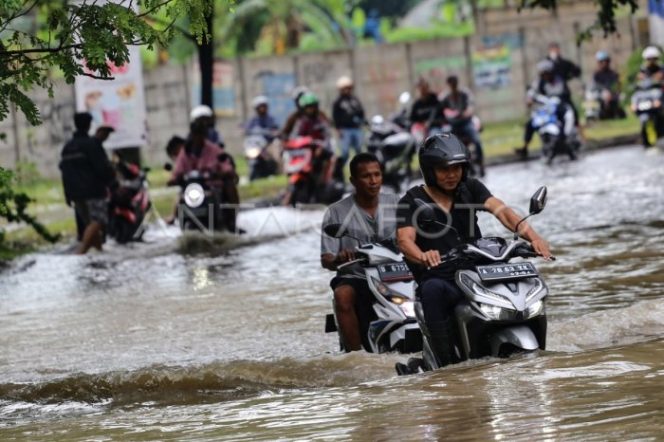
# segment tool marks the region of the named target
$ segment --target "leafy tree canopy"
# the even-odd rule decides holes
[[[39,111],[25,93],[37,87],[46,88],[52,96],[52,86],[49,80],[49,73],[53,67],[60,69],[68,83],[72,83],[76,76],[83,75],[105,79],[112,78],[112,66],[122,66],[129,58],[128,45],[146,45],[150,48],[157,43],[166,43],[173,34],[173,24],[178,17],[188,15],[190,32],[199,39],[205,38],[205,15],[211,12],[211,0],[116,0],[112,1],[90,0],[3,0],[0,4],[0,121],[8,116],[10,102],[15,104],[25,115],[31,124],[40,124]],[[170,18],[166,23],[155,24],[148,19],[156,14]]]

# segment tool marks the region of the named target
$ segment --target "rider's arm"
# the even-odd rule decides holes
[[[501,200],[492,196],[485,201],[484,206],[491,213],[510,231],[514,232],[519,221],[523,218]],[[524,238],[530,242],[535,252],[547,259],[551,258],[551,254],[548,243],[526,222],[519,224],[519,234]]]
[[[408,261],[427,267],[433,267],[442,263],[440,253],[436,250],[432,250],[425,252],[420,249],[415,242],[417,233],[415,227],[409,226],[399,227],[397,231],[397,240],[399,248]]]

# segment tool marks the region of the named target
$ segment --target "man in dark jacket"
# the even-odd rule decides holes
[[[74,121],[76,131],[70,141],[66,143],[62,151],[60,166],[67,205],[73,205],[77,215],[85,227],[77,253],[84,254],[93,246],[100,250],[103,242],[103,233],[108,221],[108,190],[115,180],[114,172],[100,141],[88,135],[93,117],[88,112],[75,114]]]
[[[581,70],[579,66],[561,56],[561,52],[560,45],[556,42],[549,43],[549,52],[546,58],[553,63],[553,76],[561,78],[565,84],[565,87],[569,90],[567,83],[574,78],[580,78],[581,74]],[[575,121],[575,125],[578,126],[578,112],[571,98],[571,94],[560,98],[571,106],[574,112]]]
[[[362,125],[365,123],[365,116],[363,107],[360,101],[353,93],[354,84],[351,78],[347,76],[343,76],[337,80],[337,87],[339,95],[333,104],[333,108],[332,112],[334,125],[338,132],[341,150],[340,160],[344,165],[349,157],[351,147],[357,155],[362,151],[363,139]]]

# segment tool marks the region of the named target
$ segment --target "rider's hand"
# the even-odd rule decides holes
[[[435,267],[441,264],[442,260],[440,254],[438,250],[430,250],[426,252],[423,252],[421,256],[421,262],[429,268]]]
[[[550,251],[549,244],[545,240],[541,238],[537,238],[530,243],[532,247],[537,254],[543,257],[547,261],[552,259],[552,255]]]
[[[354,251],[349,249],[345,249],[345,250],[340,251],[335,260],[338,263],[343,263],[348,262],[355,259],[355,253]]]

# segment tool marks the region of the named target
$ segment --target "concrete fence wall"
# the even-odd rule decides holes
[[[233,77],[223,85],[223,113],[218,119],[217,126],[231,152],[240,153],[242,144],[241,124],[252,114],[250,102],[255,95],[263,94],[269,97],[273,114],[282,121],[293,108],[290,93],[295,85],[306,85],[320,97],[322,109],[329,113],[336,94],[335,82],[340,75],[351,75],[355,80],[357,92],[368,114],[388,114],[396,110],[399,93],[407,90],[413,92],[413,85],[420,76],[430,80],[435,90],[444,91],[446,76],[457,74],[463,85],[471,88],[475,95],[478,112],[486,123],[525,118],[525,87],[535,77],[534,64],[546,54],[547,44],[553,40],[561,42],[564,56],[582,65],[586,80],[594,68],[594,53],[600,49],[610,50],[617,68],[623,66],[633,49],[641,45],[635,30],[634,17],[626,17],[619,20],[619,34],[606,39],[596,38],[578,47],[575,42],[576,33],[595,21],[595,8],[573,4],[556,15],[543,11],[524,11],[520,16],[513,11],[490,11],[480,17],[485,36],[383,45],[280,57],[245,58],[223,62],[225,74]],[[75,109],[73,86],[56,81],[55,96],[51,100],[44,91],[35,90],[32,94],[42,114],[43,125],[31,128],[22,116],[13,114],[0,123],[0,132],[6,133],[6,141],[0,141],[0,166],[13,168],[20,162],[34,163],[43,176],[55,177],[59,175],[57,164],[61,148],[73,131],[72,119]],[[165,161],[164,145],[173,134],[184,136],[187,132],[188,114],[197,80],[195,66],[165,65],[146,72],[144,80],[148,120],[149,142],[142,152],[146,164],[157,165]],[[578,94],[582,90],[578,81],[575,89]]]

